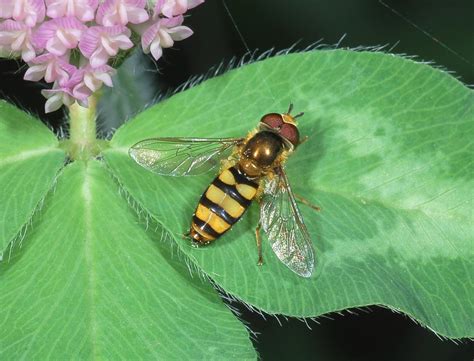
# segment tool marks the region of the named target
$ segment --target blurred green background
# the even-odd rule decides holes
[[[340,0],[328,1],[306,0],[226,0],[228,8],[250,50],[284,49],[296,44],[295,49],[302,49],[319,40],[326,44],[336,44],[344,37],[339,47],[351,47],[385,45],[394,53],[412,55],[421,61],[429,61],[450,71],[465,84],[474,84],[474,0],[438,1],[384,1],[392,10],[375,0]],[[430,331],[416,324],[405,316],[377,307],[321,317],[315,321],[307,321],[310,328],[302,321],[258,315],[235,302],[231,304],[240,310],[242,319],[252,331],[258,333],[254,338],[254,343],[263,360],[296,360],[407,361],[438,360],[442,361],[473,360],[474,348],[472,343],[442,340]],[[164,52],[164,57],[156,63],[137,53],[124,64],[126,68],[115,81],[115,89],[104,91],[107,101],[101,109],[99,125],[102,132],[107,136],[125,120],[154,100],[160,94],[174,89],[193,75],[206,73],[208,69],[234,57],[242,57],[247,51],[221,0],[209,0],[192,11],[185,23],[195,31],[195,35]],[[43,112],[44,101],[40,93],[43,86],[23,81],[24,65],[15,61],[0,60],[0,97],[5,98],[35,114],[58,131],[64,127],[64,113],[60,111],[47,115]],[[432,35],[427,36],[420,28]]]

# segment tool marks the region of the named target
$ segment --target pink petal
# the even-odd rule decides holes
[[[129,38],[125,35],[119,35],[113,39],[114,41],[120,49],[125,50],[129,49],[134,46],[133,45],[133,44]]]
[[[170,18],[175,15],[179,15],[185,13],[187,10],[187,0],[168,0],[164,7],[163,8],[162,12],[166,17]]]
[[[35,65],[28,68],[28,69],[25,73],[23,79],[29,81],[38,81],[42,79],[43,78],[46,67],[46,66],[39,65]]]
[[[82,82],[81,82],[74,87],[72,91],[74,97],[79,100],[86,100],[90,95],[91,97],[92,91]]]
[[[27,26],[19,22],[9,19],[0,23],[0,45],[4,51],[13,55],[21,55],[24,61],[29,61],[36,56],[35,50],[31,43],[31,29]]]
[[[139,24],[144,22],[148,20],[149,16],[147,11],[143,9],[137,8],[131,8],[128,12],[128,21],[134,24]]]
[[[162,54],[162,49],[158,41],[151,43],[150,50],[152,55],[155,60],[157,60],[161,58]]]
[[[205,0],[188,0],[188,9],[191,9],[205,2],[203,1]]]
[[[64,104],[68,106],[72,105],[74,102],[74,98],[72,97],[72,93],[71,89],[62,86],[55,82],[52,89],[41,90],[41,94],[48,99],[45,105],[45,112],[48,113],[57,110]]]
[[[193,34],[193,32],[189,27],[183,26],[177,26],[177,27],[169,29],[168,28],[168,32],[173,40],[178,41],[183,40],[189,37]]]
[[[53,95],[46,101],[45,106],[45,113],[50,113],[60,109],[63,104],[63,101],[61,96],[59,95]],[[42,90],[42,94],[46,97],[45,92],[44,94]]]
[[[146,21],[148,18],[148,14],[145,9],[146,0],[105,0],[98,8],[96,19],[97,23],[105,26],[122,25],[126,25],[129,21],[135,23]]]
[[[165,18],[160,20],[161,25],[165,27],[170,28],[175,27],[182,24],[184,20],[184,17],[181,15],[170,18]]]
[[[82,32],[88,28],[84,24],[74,17],[64,17],[51,20],[44,23],[38,28],[33,37],[33,42],[36,48],[43,49],[45,48],[49,51],[57,55],[63,55],[68,49],[72,49],[76,47]]]
[[[19,22],[9,19],[0,23],[0,32],[9,32],[22,30],[23,27],[22,26]]]
[[[14,4],[14,0],[0,0],[0,18],[4,18],[7,19],[12,17]]]
[[[23,61],[27,62],[33,59],[36,55],[36,54],[35,50],[32,45],[29,44],[26,48],[23,49],[22,53],[22,57]]]
[[[81,52],[85,57],[89,58],[92,54],[96,48],[99,41],[100,35],[99,27],[91,27],[88,29],[82,34],[79,45],[79,48]]]
[[[104,73],[100,73],[96,74],[96,78],[100,80],[109,87],[113,87],[113,83],[111,75],[109,73],[103,72]]]
[[[95,11],[98,5],[98,0],[46,0],[47,10],[47,15],[52,18],[56,18],[66,16],[76,16],[79,20],[84,22],[93,20],[95,16]]]
[[[15,20],[22,21],[29,27],[33,27],[37,23],[43,22],[45,15],[45,5],[43,0],[18,0],[13,2],[14,6],[12,16]]]
[[[97,26],[89,28],[83,35],[79,44],[79,47],[82,53],[85,57],[90,58],[91,64],[94,67],[100,66],[106,64],[110,56],[115,56],[120,49],[127,49],[132,48],[133,44],[128,37],[131,35],[131,30],[124,26],[118,25],[110,27]]]
[[[174,42],[172,38],[167,31],[167,29],[160,29],[158,33],[159,34],[160,44],[162,48],[168,48],[173,46]]]
[[[101,87],[103,83],[110,87],[114,86],[113,85],[111,76],[115,74],[117,70],[107,65],[106,65],[95,68],[88,66],[86,70],[84,77],[84,82],[87,87],[93,92],[97,91]]]
[[[149,48],[151,44],[155,38],[158,32],[160,26],[158,22],[151,26],[142,34],[141,41],[142,47],[144,50]]]
[[[65,15],[66,11],[67,3],[69,1],[57,0],[46,0],[47,11],[46,13],[48,17],[53,18],[61,17]]]
[[[61,40],[55,37],[49,39],[46,44],[45,48],[53,54],[59,56],[63,55],[67,52],[68,48]]]
[[[93,53],[90,57],[90,63],[93,68],[105,65],[108,62],[109,56],[107,52],[104,48],[100,47],[95,51]]]
[[[45,47],[48,40],[55,36],[56,31],[57,27],[54,19],[43,23],[36,31],[33,36],[33,42],[36,47],[40,49],[46,48]]]

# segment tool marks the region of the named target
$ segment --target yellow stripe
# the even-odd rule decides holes
[[[212,215],[211,211],[206,207],[200,204],[198,204],[198,206],[196,210],[196,216],[203,221],[207,223]]]
[[[209,224],[217,233],[222,234],[232,226],[226,222],[219,216],[213,213],[206,207],[199,203],[196,212],[196,216],[203,221]]]
[[[223,192],[222,190],[211,184],[206,192],[206,196],[208,199],[222,207],[228,214],[235,218],[239,218],[245,210],[239,203]]]
[[[230,225],[217,215],[216,214],[212,214],[211,218],[210,216],[209,224],[215,231],[221,234],[223,233],[230,228]]]
[[[229,185],[234,185],[236,182],[234,177],[232,173],[228,170],[224,170],[219,176],[219,179],[223,182]]]
[[[237,184],[236,187],[237,191],[245,198],[249,200],[253,199],[257,191],[257,189],[253,187],[246,184]]]

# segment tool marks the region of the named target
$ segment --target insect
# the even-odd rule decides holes
[[[242,138],[154,138],[141,141],[130,148],[129,154],[138,164],[155,173],[168,176],[187,176],[198,175],[215,169],[221,166],[221,171],[204,192],[201,197],[192,218],[190,229],[186,236],[199,246],[211,243],[228,231],[243,215],[254,199],[260,203],[260,220],[255,231],[258,250],[258,265],[263,264],[260,228],[264,230],[275,254],[286,266],[299,275],[305,277],[311,276],[314,266],[314,254],[311,240],[283,167],[288,157],[302,143],[295,119],[303,114],[291,115],[292,103],[286,113],[270,113],[263,116],[260,121],[258,127]],[[311,206],[306,200],[300,199],[305,203]]]

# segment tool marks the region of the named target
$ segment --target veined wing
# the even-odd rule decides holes
[[[282,168],[278,168],[275,177],[268,181],[265,186],[261,204],[260,215],[260,220],[262,227],[266,233],[274,252],[281,261],[294,272],[303,277],[310,277],[313,271],[314,265],[314,253],[310,237],[300,212],[297,205],[286,175]]]
[[[157,138],[144,140],[139,142],[130,148],[129,155],[139,164],[145,168],[153,172],[161,175],[176,176],[198,175],[216,168],[220,165],[220,160],[230,156],[234,147],[238,144],[243,141],[243,138],[187,138],[171,137],[169,138]]]

